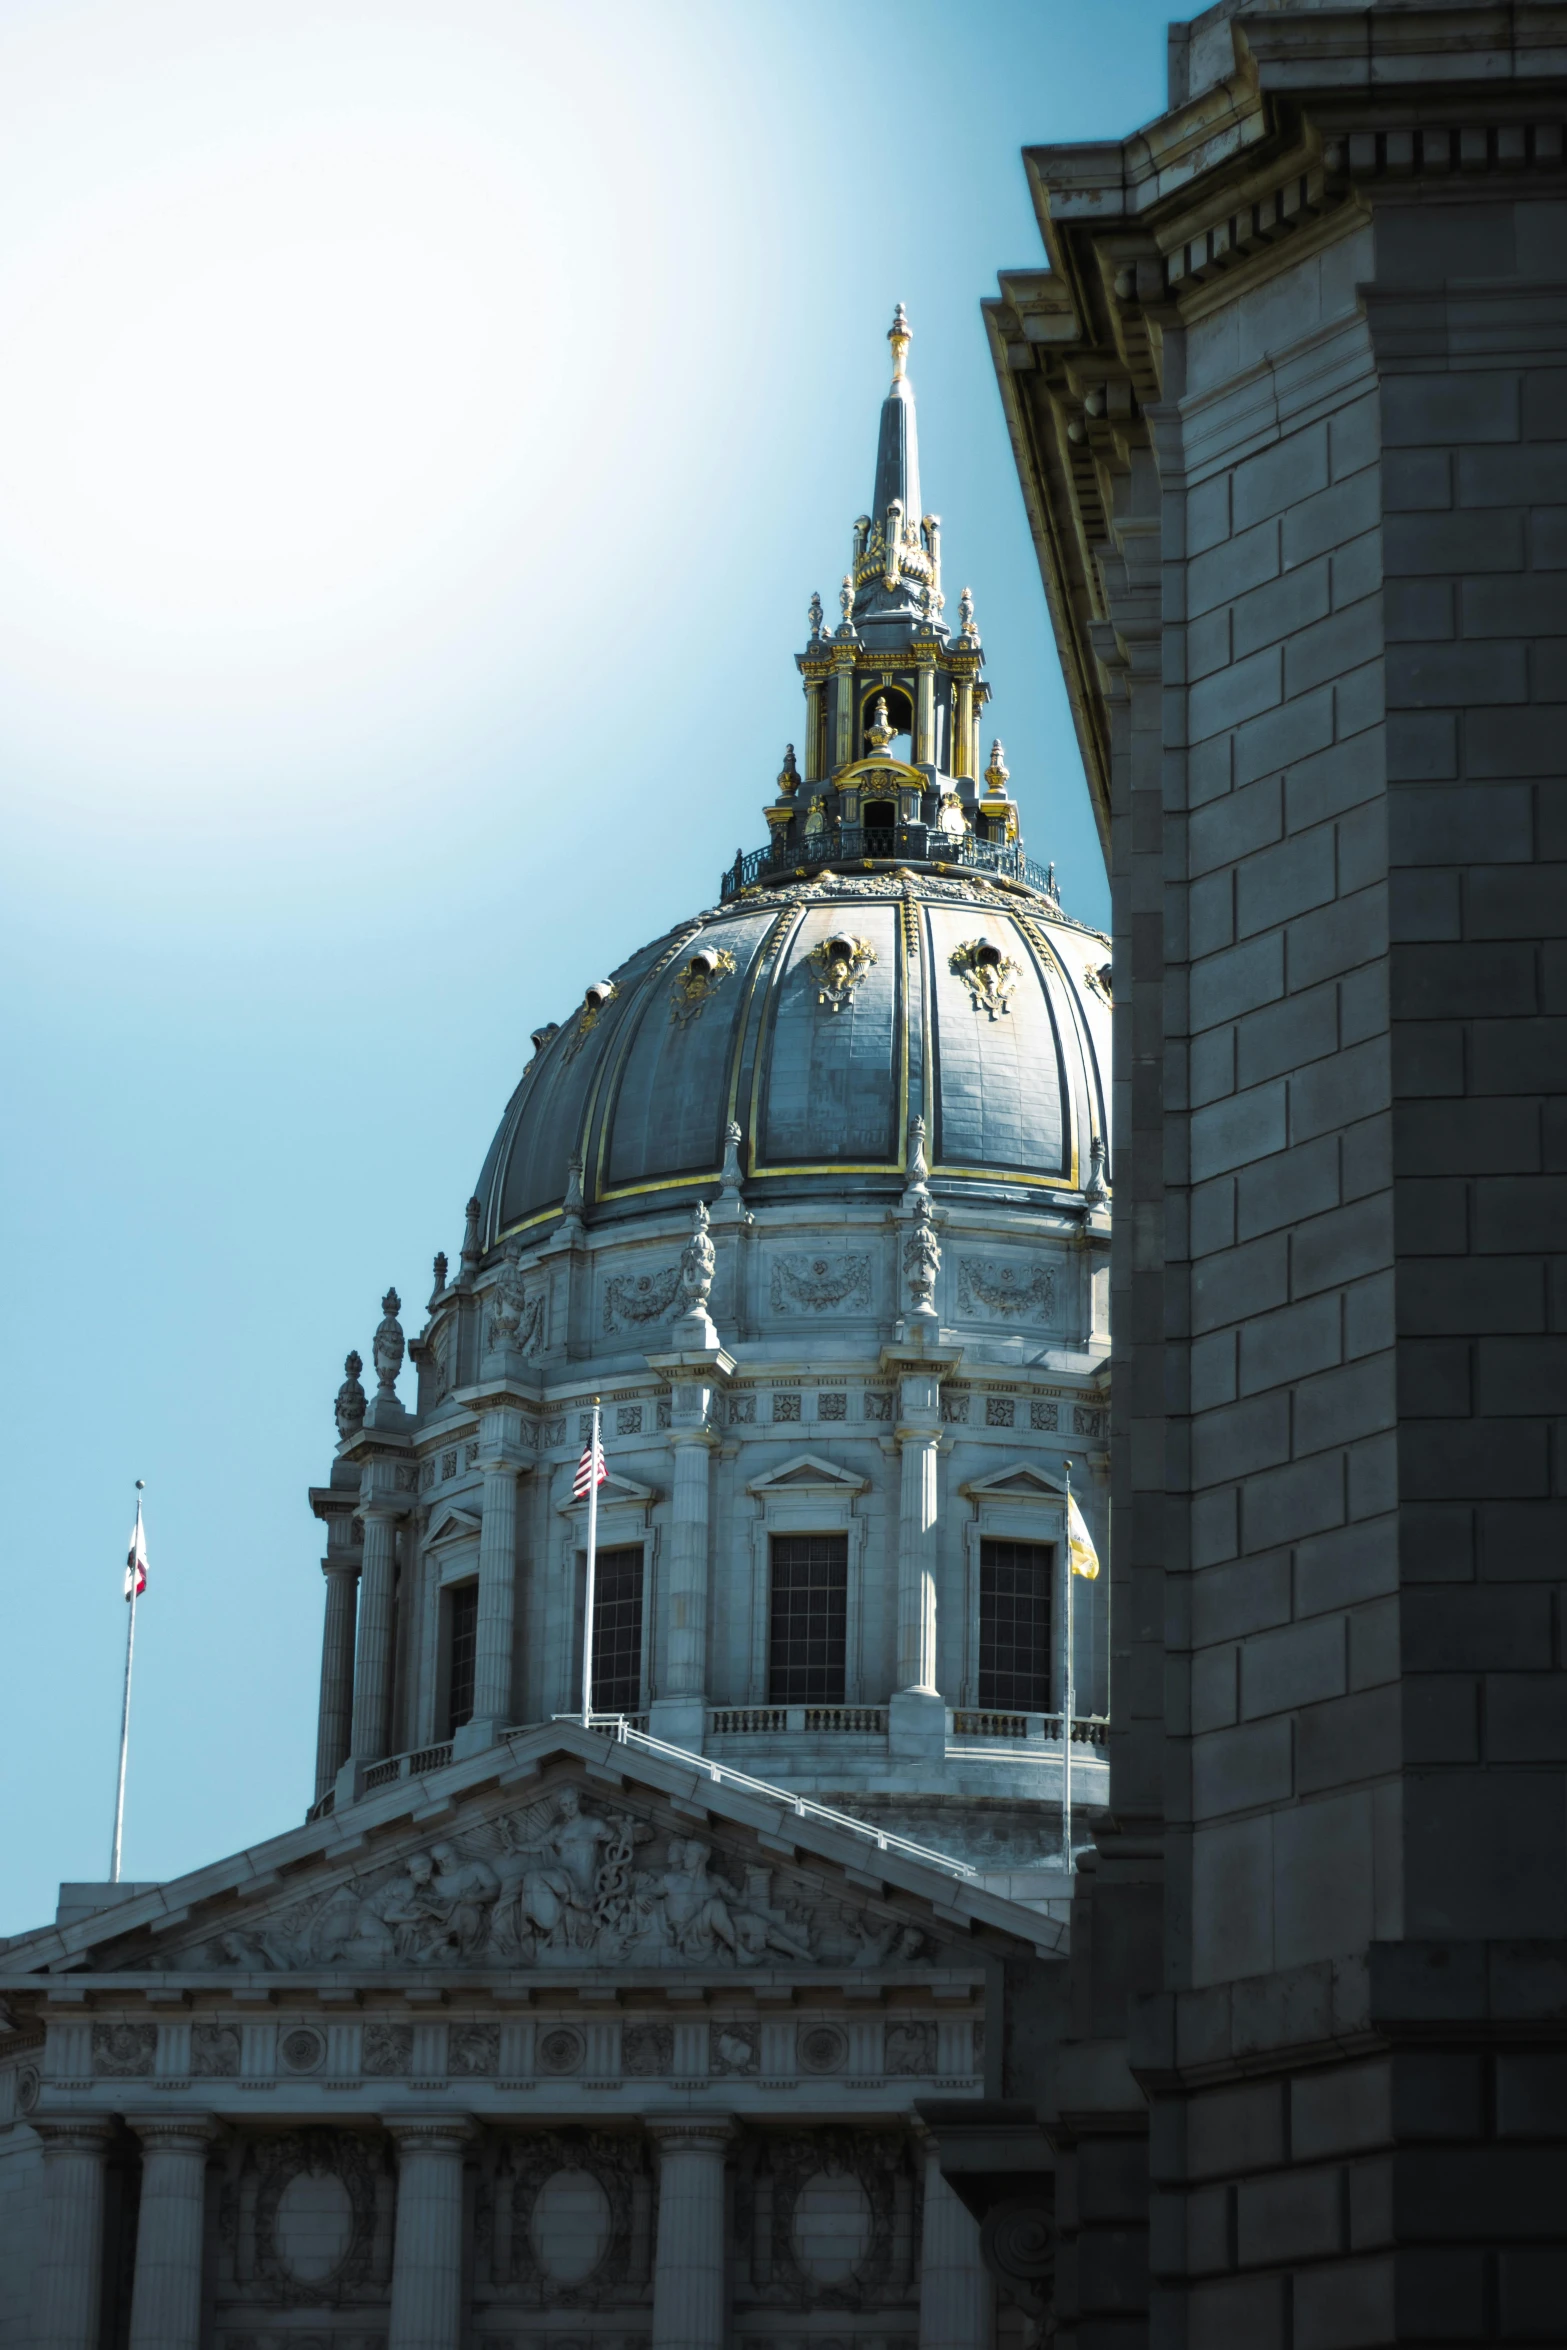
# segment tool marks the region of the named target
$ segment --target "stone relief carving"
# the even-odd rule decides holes
[[[770,1301],[774,1313],[810,1312],[818,1313],[838,1308],[868,1309],[871,1303],[871,1261],[868,1254],[850,1253],[828,1256],[787,1255],[774,1258],[770,1271]]]
[[[759,2064],[759,2040],[755,2026],[739,2024],[713,2026],[710,2041],[710,2070],[716,2074],[743,2074],[756,2072]]]
[[[451,2074],[494,2075],[499,2069],[500,2032],[497,2026],[453,2024],[448,2031],[448,2069]]]
[[[156,2025],[151,2023],[93,2023],[92,2030],[92,2067],[95,2075],[113,2077],[136,2077],[151,2075],[156,2044]]]
[[[384,2151],[361,2133],[322,2126],[261,2135],[242,2141],[224,2175],[219,2197],[219,2237],[226,2263],[256,2298],[275,2307],[338,2307],[384,2288],[390,2268],[390,2187]]]
[[[961,1258],[958,1267],[958,1294],[960,1310],[967,1315],[996,1314],[1013,1321],[1043,1321],[1053,1318],[1056,1310],[1056,1274],[1052,1267],[1035,1266],[1026,1277],[1014,1267],[983,1259]]]
[[[650,2149],[637,2133],[592,2129],[523,2132],[502,2140],[480,2183],[475,2226],[477,2264],[514,2304],[553,2312],[640,2303],[650,2296],[653,2242],[653,2184]],[[530,2332],[525,2338],[485,2335],[485,2345],[540,2340]],[[595,2328],[591,2343],[640,2340],[646,2337],[606,2337]],[[588,2337],[574,2332],[569,2338],[586,2349]]]
[[[1073,1405],[1073,1433],[1081,1436],[1098,1439],[1103,1437],[1106,1431],[1108,1415],[1104,1412],[1080,1405]]]
[[[1020,974],[1018,962],[982,936],[961,944],[953,950],[949,960],[950,968],[965,984],[976,1009],[985,1012],[991,1021],[1010,1012],[1010,1000]]]
[[[936,2069],[937,2041],[935,2024],[925,2021],[889,2023],[885,2036],[885,2070],[888,2075],[931,2075]]]
[[[889,1391],[867,1389],[864,1394],[864,1418],[869,1421],[888,1421],[892,1416],[893,1397]]]
[[[629,2077],[663,2076],[671,2070],[673,2059],[673,2027],[656,2024],[627,2024],[622,2031],[622,2072]]]
[[[364,1363],[357,1351],[351,1350],[344,1361],[345,1376],[336,1394],[334,1412],[339,1441],[346,1441],[360,1431],[368,1404],[360,1378]]]
[[[847,2064],[848,2050],[847,2034],[835,2024],[817,2023],[800,2027],[797,2037],[797,2059],[802,2070],[815,2074],[829,2074],[842,2071]]]
[[[916,2290],[919,2188],[912,2150],[904,2134],[896,2130],[828,2128],[770,2135],[747,2148],[737,2181],[736,2222],[742,2245],[749,2246],[752,2284],[772,2300],[799,2308],[864,2310],[911,2300]]]
[[[612,1276],[605,1283],[603,1310],[603,1329],[608,1334],[623,1326],[640,1327],[670,1319],[677,1310],[682,1288],[683,1265],[679,1263],[641,1274]]]
[[[543,1337],[544,1295],[542,1290],[530,1294],[520,1271],[521,1244],[514,1238],[505,1243],[503,1268],[490,1294],[490,1309],[485,1340],[490,1348],[526,1355],[537,1351]]]
[[[836,1015],[852,1005],[855,991],[860,981],[877,959],[875,948],[864,938],[836,935],[821,941],[806,958],[814,973],[817,985],[817,1003]]]
[[[367,2075],[392,2077],[406,2074],[411,2067],[413,2039],[412,2026],[372,2020],[364,2026],[362,2041],[361,2072]]]
[[[374,1334],[372,1356],[381,1392],[389,1395],[394,1392],[396,1380],[401,1370],[406,1350],[404,1335],[398,1317],[402,1304],[394,1286],[383,1295],[382,1306],[383,1317]]]
[[[1009,1428],[1015,1425],[1015,1399],[1008,1397],[991,1395],[986,1397],[985,1424],[990,1427]]]
[[[192,2030],[192,2075],[199,2077],[229,2077],[238,2075],[240,2058],[240,2039],[237,2029],[228,2025],[212,2023],[196,2023]]]
[[[1034,1399],[1030,1405],[1030,1425],[1033,1430],[1045,1432],[1059,1430],[1059,1406],[1057,1402]]]
[[[485,1966],[556,1968],[595,1965],[748,1967],[780,1961],[861,1967],[915,1963],[926,1954],[920,1931],[828,1899],[801,1873],[738,1862],[734,1879],[720,1872],[710,1842],[666,1833],[626,1811],[590,1811],[569,1782],[518,1811],[502,1813],[453,1838],[405,1854],[362,1876],[341,1878],[256,1921],[245,1933],[228,1929],[185,1955],[183,1963],[258,1971]],[[371,2020],[364,2027],[362,2070],[368,2074],[405,2072],[411,2057],[410,2027]],[[115,2043],[123,2069],[150,2070],[154,2041],[152,2026],[95,2026],[95,2033],[141,2035]]]
[[[284,2068],[294,2072],[305,2073],[317,2071],[324,2062],[326,2049],[325,2036],[310,2026],[301,2026],[285,2032],[279,2041],[278,2054]]]

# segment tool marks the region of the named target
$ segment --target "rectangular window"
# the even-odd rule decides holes
[[[841,1704],[846,1700],[847,1536],[842,1534],[773,1537],[771,1543],[769,1701],[782,1704]]]
[[[635,1714],[642,1704],[643,1552],[640,1544],[598,1550],[595,1566],[594,1633],[592,1702],[594,1711]]]
[[[1043,1712],[1051,1709],[1052,1660],[1051,1639],[1054,1545],[982,1539],[980,1569],[979,1706],[1000,1710]]]
[[[448,1738],[472,1717],[474,1699],[478,1595],[477,1582],[469,1582],[452,1587],[447,1594],[448,1703],[445,1734]]]

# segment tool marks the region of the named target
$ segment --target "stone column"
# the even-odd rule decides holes
[[[945,1751],[946,1709],[938,1687],[937,1530],[941,1376],[958,1358],[958,1351],[913,1344],[883,1351],[883,1366],[899,1373],[900,1412],[896,1434],[901,1456],[897,1605],[897,1682],[888,1715],[892,1754],[902,1759],[929,1758]]]
[[[316,1792],[318,1800],[333,1784],[350,1751],[355,1673],[354,1647],[359,1566],[354,1559],[330,1556],[321,1560],[326,1587],[318,1725]]]
[[[514,1721],[513,1670],[517,1588],[518,1477],[531,1465],[522,1455],[522,1419],[517,1408],[484,1409],[480,1423],[480,1462],[484,1478],[479,1552],[477,1638],[473,1717],[456,1735],[456,1750],[463,1754],[494,1743],[500,1731]]]
[[[735,2131],[725,2117],[650,2117],[646,2125],[659,2146],[659,2204],[655,2255],[652,2350],[725,2350],[729,2337],[725,2276],[725,2150]]]
[[[668,1570],[663,1579],[660,1671],[649,1723],[655,1735],[692,1751],[701,1751],[705,1735],[709,1561],[709,1462],[713,1441],[707,1423],[717,1381],[732,1372],[735,1359],[717,1344],[649,1358],[649,1365],[669,1378],[671,1390],[671,1442],[674,1454]]]
[[[184,2115],[176,2117],[127,2117],[143,2148],[143,2164],[129,2338],[130,2350],[201,2350],[201,2331],[206,2167],[209,2148],[219,2126],[210,2115]]]
[[[972,776],[974,769],[972,750],[973,732],[973,686],[971,677],[961,676],[958,680],[951,763],[953,776]]]
[[[386,1756],[389,1738],[396,1528],[403,1509],[386,1501],[366,1506],[351,1731],[351,1754],[357,1764],[371,1763]]]
[[[465,2149],[472,2135],[472,2122],[461,2116],[392,2122],[388,2126],[398,2148],[398,2178],[388,2350],[460,2350],[464,2316],[463,2239],[463,2166]]]
[[[914,756],[916,763],[933,763],[935,758],[935,723],[934,670],[932,662],[923,662],[918,673],[916,729]]]
[[[35,2350],[98,2350],[103,2243],[105,2158],[113,2126],[105,2120],[76,2121],[34,2121],[32,2125],[43,2145],[43,2181],[33,2277],[32,2328],[29,2338]]]
[[[805,686],[806,714],[804,781],[809,783],[823,780],[823,704],[824,682],[820,679],[808,679]]]
[[[926,2151],[920,2265],[919,2350],[988,2350],[993,2338],[993,2290],[981,2258],[979,2226],[942,2176],[937,2150],[933,2144]]]

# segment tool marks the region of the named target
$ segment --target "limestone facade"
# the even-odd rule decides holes
[[[1563,1455],[1563,650],[1567,509],[1567,16],[1551,5],[1216,8],[1172,33],[1170,110],[1124,144],[1029,152],[1049,268],[1006,275],[986,316],[1114,879],[1117,1208],[1112,1277],[1113,1811],[1078,1882],[1072,2027],[1046,2105],[1058,2204],[1058,2340],[1208,2346],[1561,2339],[1567,2334],[1567,2075],[1560,2041],[1567,1905]]]

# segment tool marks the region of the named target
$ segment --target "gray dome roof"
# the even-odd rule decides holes
[[[747,1200],[899,1192],[904,1182],[909,1118],[923,1114],[933,1190],[1080,1195],[1096,1138],[1109,1150],[1108,943],[1030,887],[884,870],[746,892],[638,951],[553,1031],[542,1031],[486,1159],[479,1185],[486,1248],[510,1233],[539,1238],[565,1207],[572,1158],[581,1160],[584,1202],[595,1224],[667,1208],[718,1183],[730,1120],[741,1127],[740,1162]]]

